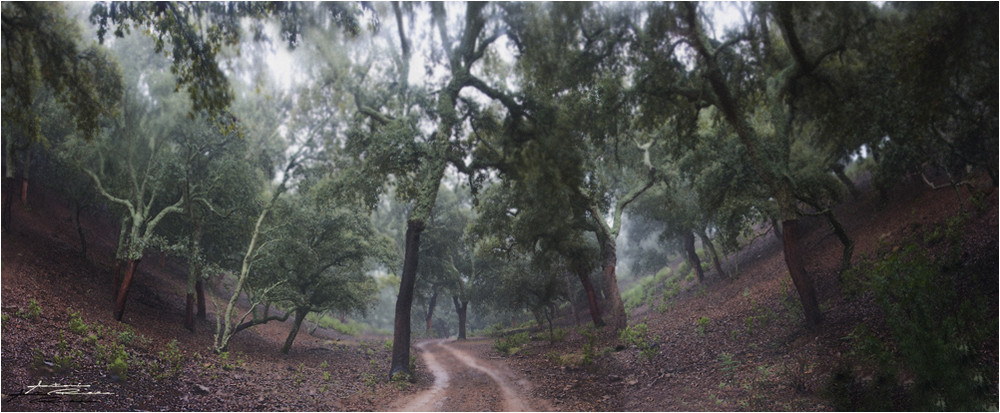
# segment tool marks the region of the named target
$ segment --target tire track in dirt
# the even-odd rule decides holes
[[[421,350],[420,356],[434,376],[434,382],[431,388],[415,395],[407,401],[398,401],[396,410],[401,411],[531,411],[535,410],[532,405],[522,394],[522,389],[528,386],[527,380],[517,380],[511,372],[502,365],[484,360],[455,347],[446,339],[419,342],[416,347]]]

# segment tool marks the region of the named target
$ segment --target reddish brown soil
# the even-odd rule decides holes
[[[509,360],[514,367],[536,385],[535,397],[552,400],[555,409],[582,411],[702,411],[765,410],[822,411],[834,409],[823,390],[833,371],[851,351],[846,337],[862,321],[884,336],[881,312],[869,297],[849,298],[842,293],[837,275],[842,247],[823,219],[805,219],[801,229],[808,256],[807,271],[814,276],[824,321],[820,327],[806,329],[784,262],[779,241],[772,234],[759,238],[738,254],[739,274],[735,280],[724,279],[713,271],[702,287],[690,282],[664,313],[643,306],[631,314],[630,325],[645,321],[651,333],[660,337],[658,352],[650,361],[640,355],[636,347],[615,353],[616,336],[604,330],[597,346],[607,353],[588,366],[576,369],[556,364],[549,353],[581,352],[584,340],[573,330],[564,342],[553,344],[537,340]],[[954,190],[930,190],[916,183],[892,191],[889,203],[881,206],[877,194],[869,190],[861,199],[845,204],[834,212],[856,242],[853,263],[874,256],[880,248],[892,248],[944,222],[961,212]],[[965,205],[972,213],[961,241],[968,266],[982,268],[987,284],[980,287],[993,297],[987,314],[997,314],[998,223],[997,192],[989,188],[985,208],[977,213],[970,206],[967,191],[962,193]],[[983,365],[998,366],[996,337],[984,346]],[[698,320],[706,316],[710,320],[701,334],[698,330]]]
[[[278,352],[293,323],[270,322],[235,335],[227,360],[212,353],[215,311],[210,299],[208,320],[199,320],[194,334],[183,328],[185,271],[183,261],[167,258],[163,267],[160,254],[150,254],[140,263],[137,278],[130,293],[122,324],[112,318],[109,264],[117,234],[107,219],[96,217],[84,221],[88,237],[88,260],[79,255],[79,239],[63,204],[41,190],[26,208],[16,201],[11,231],[2,234],[2,302],[4,318],[2,330],[2,380],[3,410],[60,411],[73,410],[272,411],[371,410],[417,388],[402,391],[384,382],[389,368],[387,351],[381,339],[344,337],[325,329],[311,336],[304,327],[287,356]],[[105,347],[119,340],[122,331],[129,329],[141,336],[126,345],[130,357],[126,379],[114,376],[96,357],[97,346],[68,330],[67,307],[79,312],[84,323],[104,328],[97,342]],[[113,395],[62,396],[49,399],[16,395],[29,392],[40,381],[49,384],[88,384],[89,390]],[[157,378],[163,369],[160,354],[171,340],[177,340],[185,361],[179,374]],[[74,349],[79,350],[75,368],[58,371],[54,358],[68,354]],[[43,313],[36,319],[17,317],[16,312],[28,310],[30,299],[36,300]],[[224,306],[224,284],[210,294]],[[60,336],[69,349],[59,350]]]
[[[383,410],[404,408],[432,388],[435,378],[421,357],[415,384],[398,387],[384,382],[389,358],[381,339],[344,337],[319,329],[316,337],[301,332],[288,356],[278,353],[291,324],[274,322],[238,334],[226,360],[210,351],[215,311],[209,303],[209,321],[200,321],[196,334],[182,328],[184,275],[183,261],[168,259],[162,268],[158,254],[143,260],[122,323],[113,321],[107,264],[116,235],[109,220],[96,216],[86,221],[91,251],[86,259],[79,255],[77,234],[62,203],[50,195],[46,201],[36,199],[29,209],[15,202],[12,231],[2,234],[2,371],[3,410],[149,410],[250,411]],[[814,276],[825,320],[819,328],[803,327],[778,243],[770,233],[757,239],[727,264],[729,269],[738,261],[739,277],[731,281],[711,272],[702,286],[689,283],[664,312],[644,306],[631,313],[631,324],[645,321],[657,339],[657,355],[645,360],[634,347],[616,351],[617,337],[606,329],[598,332],[596,361],[583,367],[570,367],[556,361],[554,355],[580,352],[585,340],[574,329],[559,343],[536,340],[514,356],[504,358],[490,349],[491,339],[449,344],[503,377],[509,387],[505,392],[495,377],[470,367],[449,372],[453,387],[437,409],[474,411],[512,409],[509,394],[514,394],[528,409],[578,411],[603,410],[687,411],[700,410],[833,410],[822,388],[850,349],[844,339],[859,322],[881,327],[881,312],[870,299],[845,297],[836,276],[842,248],[823,220],[805,219],[801,231],[808,256],[807,270]],[[944,222],[960,210],[953,190],[930,190],[915,184],[897,189],[883,206],[872,192],[837,209],[837,215],[856,242],[855,263]],[[994,293],[990,313],[997,314],[997,194],[990,184],[985,209],[971,214],[962,242],[969,264],[992,271],[983,289]],[[107,346],[129,328],[145,338],[131,340],[128,378],[115,377],[95,356],[96,345],[69,331],[67,306],[79,311],[84,322],[104,328],[97,342]],[[38,382],[91,385],[87,390],[113,394],[45,399],[20,396]],[[176,338],[186,361],[177,375],[158,378],[167,343]],[[59,372],[54,360],[76,348],[76,366]],[[997,366],[997,343],[986,343],[983,363]],[[31,298],[43,309],[40,317],[32,319],[15,315],[28,309]],[[425,349],[454,369],[460,360],[425,345]],[[703,333],[695,330],[701,317],[709,319]],[[225,284],[213,296],[224,297]],[[60,349],[60,335],[68,350]]]

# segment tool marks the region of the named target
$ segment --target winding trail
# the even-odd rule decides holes
[[[423,391],[408,399],[399,401],[394,407],[396,411],[529,411],[550,410],[548,403],[531,400],[527,395],[530,385],[526,380],[519,379],[502,364],[479,358],[460,348],[468,346],[483,345],[472,342],[457,342],[444,339],[419,342],[416,346],[420,351],[420,356],[434,377],[434,383],[430,389]]]

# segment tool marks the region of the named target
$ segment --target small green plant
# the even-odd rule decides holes
[[[387,339],[383,344],[383,348],[387,351],[391,351],[394,343],[393,339]]]
[[[702,316],[696,321],[696,325],[695,330],[699,335],[704,336],[708,330],[707,329],[711,321],[711,319],[706,316]]]
[[[634,345],[640,350],[640,354],[648,360],[651,360],[658,352],[658,345],[659,337],[654,335],[652,339],[649,338],[648,328],[645,323],[640,323],[633,326],[628,326],[624,329],[620,331],[619,336],[620,340],[626,344]]]
[[[82,356],[82,351],[75,349],[70,349],[64,337],[62,332],[59,332],[57,346],[57,353],[53,358],[53,367],[58,371],[63,371],[75,368],[79,365],[78,361]]]
[[[68,329],[75,334],[79,335],[83,335],[89,332],[90,328],[82,319],[79,312],[74,312],[71,308],[67,308],[67,313],[70,318],[68,324]]]
[[[549,339],[551,343],[554,343],[563,341],[568,333],[568,330],[561,328],[555,328],[550,332]]]
[[[394,387],[395,387],[399,390],[404,390],[408,388],[411,380],[411,376],[404,372],[397,372],[391,376],[391,381]]]
[[[735,374],[736,370],[738,370],[743,364],[739,361],[734,359],[733,354],[727,352],[723,352],[718,355],[719,363],[720,361],[721,370],[726,373],[731,377]]]
[[[184,362],[184,356],[179,349],[177,340],[176,339],[169,342],[166,347],[166,351],[161,351],[158,353],[161,360],[167,364],[167,371],[165,374],[176,377],[179,374]]]
[[[108,366],[109,371],[114,375],[118,377],[122,380],[127,380],[128,365],[128,361],[127,357],[116,357]]]
[[[320,365],[319,367],[322,369],[324,369],[328,368],[328,363],[325,359]]]
[[[331,378],[331,373],[328,371],[324,371],[322,372],[323,376],[323,380],[325,381],[329,381]]]
[[[35,319],[41,316],[42,310],[36,299],[32,298],[29,301],[29,305],[27,310],[18,310],[17,314],[20,318],[29,319]]]
[[[122,343],[126,345],[131,345],[138,335],[130,328],[126,326],[126,328],[118,332],[118,340]]]

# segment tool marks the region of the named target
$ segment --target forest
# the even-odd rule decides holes
[[[190,410],[213,411],[358,410],[475,411],[901,410],[996,411],[998,404],[998,128],[998,3],[943,2],[550,2],[2,2],[2,310],[3,410]]]

